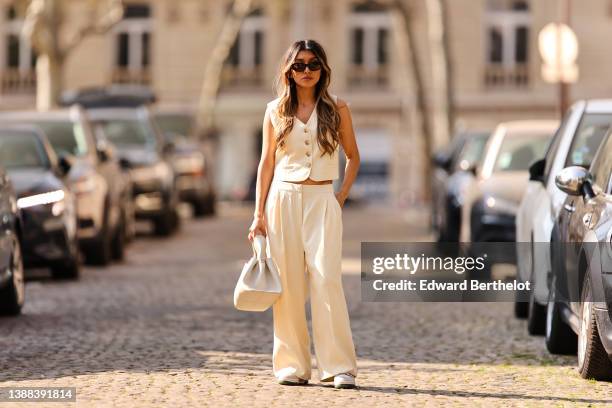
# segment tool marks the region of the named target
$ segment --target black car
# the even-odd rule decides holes
[[[23,306],[25,297],[24,272],[21,244],[21,222],[20,213],[17,206],[17,199],[11,183],[4,169],[0,166],[0,218],[5,221],[0,224],[0,315],[14,315],[19,314]]]
[[[475,170],[483,155],[487,141],[492,132],[475,132],[467,134],[461,149],[446,166],[448,173],[444,180],[437,186],[436,199],[433,204],[437,208],[433,211],[437,216],[436,226],[437,230],[437,238],[439,242],[458,242],[459,238],[461,222],[461,208],[465,199],[466,189],[475,177]]]
[[[558,174],[555,180],[557,186],[568,195],[553,228],[551,254],[552,271],[546,317],[546,344],[549,352],[564,354],[578,352],[578,366],[581,377],[612,380],[612,136],[608,133],[605,141],[600,147],[588,171],[584,167],[576,166],[567,167]]]
[[[176,176],[176,183],[181,201],[191,204],[195,217],[210,215],[215,213],[216,196],[212,176],[211,156],[203,144],[199,142],[194,134],[194,116],[187,111],[175,110],[161,110],[159,108],[154,111],[154,119],[162,131],[165,141],[173,145],[171,159]]]
[[[459,132],[451,138],[450,143],[436,151],[433,155],[431,159],[433,166],[431,184],[432,201],[431,226],[437,233],[439,231],[441,214],[440,210],[444,205],[444,191],[447,179],[452,171],[453,165],[457,160],[457,158],[469,137],[470,132]]]
[[[104,135],[116,148],[118,155],[124,166],[129,167],[132,186],[136,218],[149,220],[153,221],[156,234],[161,235],[170,235],[180,227],[180,218],[178,213],[179,195],[176,186],[176,181],[171,159],[173,146],[165,142],[160,130],[152,118],[149,109],[144,106],[134,107],[91,108],[86,111],[99,132]]]
[[[67,158],[58,160],[49,142],[41,131],[33,127],[0,127],[0,165],[5,168],[17,194],[17,206],[21,212],[21,229],[23,257],[26,267],[39,266],[50,267],[54,278],[77,278],[80,270],[78,242],[77,237],[77,216],[76,201],[74,195],[64,183],[71,166]]]
[[[39,127],[45,134],[58,157],[71,156],[75,159],[67,180],[69,188],[75,193],[78,203],[78,230],[79,242],[88,262],[97,265],[107,265],[113,259],[121,259],[124,251],[124,236],[126,213],[126,199],[129,195],[128,184],[117,160],[114,159],[106,146],[96,144],[92,127],[83,109],[77,106],[46,112],[29,111],[25,112],[4,112],[0,114],[0,123],[6,124],[15,123],[30,124]]]

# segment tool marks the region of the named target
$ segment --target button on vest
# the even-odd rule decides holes
[[[333,180],[339,178],[339,145],[331,155],[325,154],[321,157],[322,151],[319,146],[317,136],[318,116],[315,107],[307,123],[303,123],[295,116],[293,127],[285,137],[285,146],[283,150],[277,148],[275,155],[275,167],[274,178],[283,181],[303,181],[309,178],[316,181]],[[278,131],[279,123],[276,110],[280,97],[266,104],[274,128]],[[332,98],[337,104],[337,96],[332,94]]]

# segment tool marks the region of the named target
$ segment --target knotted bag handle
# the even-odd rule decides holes
[[[266,236],[259,234],[254,236],[254,238],[251,244],[253,251],[254,257],[260,262],[264,262],[267,256],[266,253]]]

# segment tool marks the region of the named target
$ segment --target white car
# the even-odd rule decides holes
[[[612,124],[612,100],[592,100],[576,102],[567,112],[544,158],[530,166],[530,179],[518,210],[516,221],[517,274],[520,281],[530,281],[533,289],[528,303],[515,302],[515,316],[528,318],[528,330],[530,334],[544,334],[549,282],[551,274],[549,245],[554,221],[557,217],[567,195],[555,186],[555,176],[564,168],[570,166],[582,166],[588,168],[604,136]]]

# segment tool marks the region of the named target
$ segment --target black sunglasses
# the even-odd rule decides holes
[[[307,67],[308,67],[310,71],[317,71],[321,69],[322,65],[320,61],[316,60],[309,63],[297,62],[293,63],[291,66],[292,69],[297,72],[304,72],[306,68]]]

